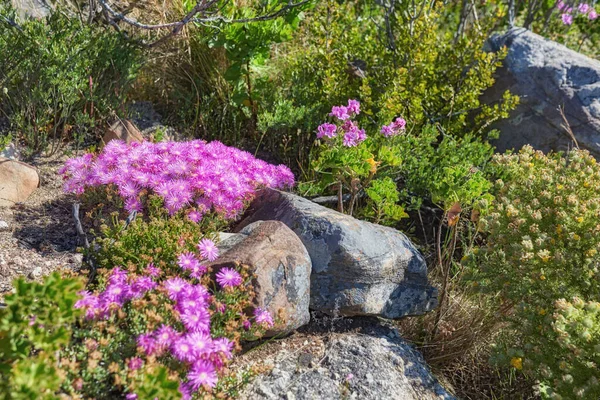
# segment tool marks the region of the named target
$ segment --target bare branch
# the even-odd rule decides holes
[[[140,29],[149,30],[157,30],[170,29],[170,32],[154,42],[143,44],[149,47],[155,46],[180,33],[184,26],[191,22],[197,23],[205,25],[211,22],[236,23],[248,23],[264,21],[275,19],[283,15],[290,10],[308,3],[310,0],[301,0],[295,3],[291,0],[284,6],[278,10],[254,17],[248,18],[236,19],[226,18],[218,13],[223,10],[224,5],[218,10],[210,10],[219,0],[199,0],[192,10],[185,15],[183,19],[175,22],[156,24],[144,24],[121,13],[112,8],[105,0],[98,0],[104,11],[110,25],[117,27],[117,22],[123,22]]]

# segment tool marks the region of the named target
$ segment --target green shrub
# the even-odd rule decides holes
[[[70,342],[73,326],[81,312],[74,308],[78,292],[83,286],[80,280],[75,278],[62,278],[58,272],[54,272],[41,283],[27,282],[22,278],[14,281],[15,292],[6,296],[6,309],[0,309],[0,391],[3,395],[2,399],[54,399],[62,381],[67,372],[59,354]]]
[[[309,151],[315,129],[332,104],[342,104],[349,98],[360,100],[365,118],[360,122],[367,131],[374,131],[380,122],[391,121],[401,115],[412,123],[417,133],[427,125],[435,125],[444,134],[456,137],[468,135],[487,138],[489,124],[499,118],[506,117],[518,99],[506,92],[503,102],[490,106],[479,104],[480,93],[494,83],[493,75],[505,53],[485,53],[482,49],[488,31],[484,28],[471,30],[465,37],[455,41],[444,24],[443,7],[431,8],[424,4],[417,5],[417,11],[407,2],[398,3],[394,13],[386,15],[384,8],[371,2],[348,2],[322,1],[306,18],[292,41],[276,47],[278,57],[259,73],[256,79],[262,82],[263,107],[259,113],[259,121],[278,114],[277,107],[285,107],[286,113],[295,116],[287,122],[267,125],[263,146],[281,152],[285,149],[291,162],[301,162],[303,168],[310,159],[302,153]]]
[[[58,11],[41,20],[29,20],[16,26],[11,23],[14,19],[14,11],[0,6],[0,112],[9,118],[11,131],[16,139],[22,141],[30,153],[36,153],[46,149],[51,144],[54,151],[66,140],[78,143],[95,138],[95,130],[115,112],[121,113],[120,107],[125,103],[129,86],[139,66],[141,51],[111,28],[87,25],[75,18],[68,18]]]
[[[495,155],[493,165],[498,177],[496,184],[496,198],[483,222],[487,232],[486,246],[470,255],[473,285],[482,292],[490,294],[498,305],[498,320],[507,323],[495,360],[532,375],[549,387],[547,392],[555,398],[596,398],[598,393],[597,380],[600,376],[596,353],[587,351],[588,347],[598,341],[595,319],[595,302],[588,306],[589,316],[578,313],[562,299],[578,297],[576,309],[581,309],[587,303],[596,301],[600,295],[600,284],[598,270],[600,244],[598,218],[600,214],[600,168],[593,157],[586,151],[574,150],[565,155],[555,154],[545,155],[526,146],[519,154]]]

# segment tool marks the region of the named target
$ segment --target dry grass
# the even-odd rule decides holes
[[[420,318],[409,318],[399,322],[399,328],[403,337],[415,344],[422,352],[427,362],[445,385],[461,399],[539,399],[533,390],[534,383],[522,374],[516,374],[514,370],[490,366],[489,359],[491,346],[501,328],[489,304],[485,304],[483,299],[465,293],[459,289],[455,282],[449,293],[446,306],[442,313],[436,337],[431,337],[436,316],[432,312]],[[434,283],[438,279],[434,277]]]

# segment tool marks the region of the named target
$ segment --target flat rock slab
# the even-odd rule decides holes
[[[393,318],[422,314],[437,307],[437,290],[428,285],[426,264],[422,256],[406,236],[394,229],[358,220],[314,203],[299,196],[271,189],[264,189],[258,193],[236,231],[252,223],[261,220],[275,220],[283,222],[299,237],[309,253],[312,262],[310,308],[332,315],[352,316],[359,315],[369,315]]]
[[[526,144],[531,144],[534,148],[544,151],[563,151],[575,147],[557,107],[564,107],[565,116],[580,147],[590,150],[596,157],[600,157],[600,61],[585,56],[564,46],[522,28],[513,28],[504,34],[492,36],[487,43],[488,50],[497,51],[506,45],[509,53],[503,62],[503,67],[496,72],[496,83],[484,93],[481,99],[484,104],[493,104],[501,99],[503,92],[508,89],[521,97],[520,105],[510,114],[510,118],[495,123],[490,127],[500,129],[500,138],[494,143],[499,151],[510,149],[519,149]]]
[[[382,327],[375,327],[369,334],[359,333],[333,333],[325,344],[323,358],[311,358],[309,354],[296,351],[283,350],[276,353],[273,360],[263,360],[272,363],[272,368],[269,373],[258,377],[242,390],[239,398],[245,400],[265,399],[306,400],[331,400],[344,399],[377,400],[411,400],[456,399],[445,390],[431,373],[420,353],[390,331]]]
[[[308,323],[310,319],[309,309],[311,260],[306,249],[298,237],[284,224],[278,221],[258,221],[247,226],[237,235],[230,237],[219,243],[220,250],[225,250],[214,263],[207,264],[216,270],[221,267],[230,267],[240,263],[249,266],[255,275],[253,282],[256,305],[263,309],[269,310],[275,321],[274,327],[268,330],[264,336],[268,337],[288,333]]]
[[[19,202],[24,202],[33,192],[39,186],[39,176],[35,168],[27,164],[17,161],[0,157],[0,206],[9,207]]]

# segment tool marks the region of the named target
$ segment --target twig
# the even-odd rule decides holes
[[[302,0],[295,3],[289,0],[287,4],[278,10],[255,17],[238,19],[228,18],[221,15],[213,15],[216,11],[209,11],[219,0],[200,0],[181,20],[173,22],[158,24],[148,24],[142,23],[123,14],[115,10],[108,4],[106,0],[98,0],[104,11],[110,15],[109,22],[114,28],[117,22],[123,22],[140,29],[149,30],[156,30],[171,29],[171,31],[154,42],[148,43],[141,43],[147,47],[153,47],[180,33],[183,28],[190,22],[205,24],[209,22],[236,23],[248,23],[264,21],[275,19],[283,15],[290,10],[308,3],[310,0]]]
[[[570,137],[579,151],[580,148],[577,141],[564,112],[564,107],[559,105],[558,109],[561,116],[565,124],[561,124],[561,127],[566,130]]]
[[[80,203],[73,203],[72,208],[72,213],[75,224],[76,230],[78,235],[79,243],[82,243],[85,249],[89,249],[90,245],[82,226],[79,215]]]

